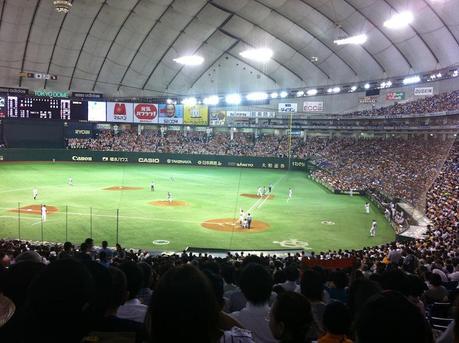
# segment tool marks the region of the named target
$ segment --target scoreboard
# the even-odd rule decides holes
[[[0,118],[5,117],[11,118],[28,119],[26,118],[41,119],[64,120],[87,120],[88,105],[86,101],[60,98],[39,97],[16,95],[1,96],[0,94]],[[2,99],[5,106],[2,107]]]

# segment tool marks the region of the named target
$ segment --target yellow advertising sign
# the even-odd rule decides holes
[[[208,125],[208,106],[206,105],[196,105],[192,106],[188,105],[184,105],[184,119],[183,124],[186,125]]]

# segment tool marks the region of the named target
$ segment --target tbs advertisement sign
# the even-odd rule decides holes
[[[134,123],[153,123],[157,124],[158,123],[159,115],[159,105],[157,104],[145,103],[135,103],[134,106]]]
[[[171,125],[183,124],[183,114],[184,112],[183,105],[167,104],[159,104],[159,124],[173,124]]]
[[[107,121],[112,122],[116,122],[133,123],[133,113],[134,103],[111,102],[107,102]]]

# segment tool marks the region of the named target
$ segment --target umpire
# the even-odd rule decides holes
[[[246,219],[247,219],[247,228],[249,229],[251,228],[252,218],[251,214],[249,212]]]

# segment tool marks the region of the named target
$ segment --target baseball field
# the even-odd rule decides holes
[[[256,250],[291,248],[303,248],[310,252],[332,249],[352,249],[389,242],[394,239],[394,232],[383,216],[372,205],[370,214],[366,214],[364,208],[366,198],[358,196],[335,195],[309,179],[304,172],[290,171],[228,168],[122,164],[29,162],[13,163],[0,163],[0,237],[61,242],[68,240],[76,244],[91,236],[97,244],[106,239],[112,247],[117,239],[123,247],[167,251],[177,251],[189,247]],[[251,230],[239,228],[239,209],[252,213],[253,220]],[[257,188],[270,185],[274,185],[270,196],[257,197]],[[368,237],[371,219],[378,221],[377,237]],[[42,203],[48,207],[46,221],[42,221],[40,210]],[[293,197],[288,201],[288,188],[293,189]],[[33,199],[33,188],[38,191],[37,199]],[[172,194],[172,203],[167,200],[167,192]],[[153,181],[156,190],[149,189]],[[69,177],[74,185],[69,185]]]

